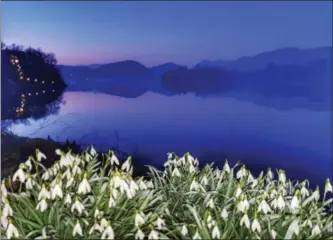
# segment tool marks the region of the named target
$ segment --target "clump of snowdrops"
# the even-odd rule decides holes
[[[214,168],[212,163],[199,170],[199,162],[188,153],[180,157],[170,152],[162,172],[150,166],[150,176],[148,180],[142,177],[132,178],[133,168],[130,157],[121,164],[112,150],[107,154],[103,154],[103,161],[97,160],[98,154],[93,147],[79,155],[74,155],[70,152],[65,153],[58,150],[59,159],[49,168],[45,168],[42,163],[46,156],[37,149],[35,157],[30,157],[26,162],[21,164],[11,180],[20,182],[19,191],[14,192],[7,189],[4,180],[1,185],[1,233],[8,238],[63,239],[79,238],[92,239],[233,239],[332,239],[332,186],[328,178],[322,196],[319,187],[314,190],[310,190],[308,181],[291,183],[282,169],[274,173],[269,169],[256,177],[240,163],[231,168],[226,160],[222,169]]]

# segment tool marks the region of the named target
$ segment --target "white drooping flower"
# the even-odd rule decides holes
[[[70,194],[67,193],[65,197],[65,202],[63,203],[67,204],[71,204],[72,202]]]
[[[210,198],[206,205],[206,207],[208,207],[212,209],[216,208],[215,207],[214,201],[213,198]]]
[[[188,232],[188,230],[186,226],[187,225],[183,225],[183,227],[181,229],[181,233],[183,236],[187,236]]]
[[[61,167],[68,166],[72,166],[73,162],[74,162],[74,158],[70,155],[72,154],[67,153],[66,155],[61,154],[60,162],[59,163]]]
[[[105,229],[102,234],[101,239],[114,239],[114,231],[110,223],[110,222],[109,220],[108,225]]]
[[[264,198],[260,203],[258,207],[258,212],[264,212],[262,213],[266,214],[272,211],[271,210],[271,209],[267,202],[266,202]]]
[[[7,197],[8,193],[5,183],[5,180],[2,180],[1,185],[1,201],[5,201],[3,200]]]
[[[280,169],[279,171],[278,178],[279,182],[281,182],[283,184],[287,183],[286,182],[286,178],[285,171]]]
[[[223,172],[230,173],[231,171],[230,167],[228,163],[228,160],[225,160],[224,167],[223,168]]]
[[[41,201],[39,201],[36,207],[36,209],[40,211],[40,212],[44,212],[47,208],[47,203],[44,197]]]
[[[83,179],[80,183],[78,189],[78,193],[80,194],[84,194],[84,195],[91,192],[91,187],[87,179],[86,173]]]
[[[159,239],[158,232],[153,229],[152,229],[149,235],[148,234],[148,239],[154,240]]]
[[[95,156],[97,153],[93,146],[91,146],[90,153],[91,156]]]
[[[31,172],[32,169],[32,164],[30,158],[24,163],[25,167],[26,165]]]
[[[173,169],[171,176],[172,174],[172,177],[176,176],[177,177],[181,177],[181,173],[179,171],[177,167],[175,167],[174,170]]]
[[[145,218],[144,220],[145,215],[141,212],[139,213],[138,211],[135,216],[135,226],[138,227],[144,224],[145,222]]]
[[[139,229],[138,230],[135,235],[135,239],[138,240],[143,240],[145,236],[145,234],[141,231],[143,230]]]
[[[2,211],[2,215],[6,217],[11,216],[13,216],[13,211],[10,205],[9,206],[9,202],[6,198],[5,201],[5,203],[3,208]]]
[[[91,227],[89,231],[89,235],[92,235],[93,232],[98,231],[100,233],[102,233],[104,229],[103,227],[96,222],[95,222],[93,226]]]
[[[24,183],[26,179],[26,175],[24,171],[23,170],[23,164],[20,164],[19,168],[15,173],[13,176],[13,181],[17,181],[18,180],[22,183]]]
[[[111,196],[109,198],[108,204],[109,208],[112,208],[116,206],[116,202],[114,198]]]
[[[72,169],[72,174],[75,175],[81,175],[82,171],[77,162],[73,162],[73,166],[74,165]]]
[[[195,239],[200,240],[201,238],[201,237],[198,232],[199,231],[196,231],[193,237],[193,239]]]
[[[131,165],[131,157],[128,157],[126,161],[122,164],[121,169],[122,170],[128,172],[129,172]]]
[[[75,210],[80,214],[82,213],[84,209],[84,206],[77,198],[71,208],[71,210],[72,214]]]
[[[46,159],[46,155],[41,152],[42,151],[37,150],[36,153],[37,151],[37,161],[40,162],[41,162],[42,159]]]
[[[148,187],[142,179],[139,181],[139,189],[142,190],[147,190],[148,188]]]
[[[57,155],[61,156],[62,153],[60,149],[56,149],[55,152]]]
[[[75,237],[77,235],[83,236],[82,229],[80,224],[79,221],[77,221],[73,229],[73,237]]]
[[[314,201],[318,201],[320,197],[319,186],[317,186],[315,191],[313,193],[313,198],[316,200]]]
[[[148,180],[146,184],[149,189],[154,189],[154,185],[152,181],[150,180],[149,182]]]
[[[43,185],[41,190],[38,196],[38,201],[39,201],[44,198],[46,199],[50,199],[51,197],[51,196],[50,192],[46,189],[45,185]]]
[[[60,185],[60,183],[56,183],[54,187],[51,188],[51,198],[54,199],[57,197],[59,197],[61,200],[63,197],[63,193],[62,189]]]
[[[8,218],[5,216],[1,215],[0,219],[1,225],[3,228],[7,229],[8,223]]]
[[[325,186],[325,193],[331,192],[332,193],[333,192],[333,188],[331,182],[330,184],[330,180],[331,179],[327,178]]]
[[[269,168],[267,172],[267,177],[269,180],[273,180],[274,179],[274,175],[272,171],[271,172],[271,168]]]
[[[248,228],[249,230],[250,226],[250,221],[246,212],[241,219],[240,222],[240,226],[241,226],[245,225],[247,229]]]
[[[115,165],[119,165],[119,161],[115,154],[112,152],[112,155],[110,159],[111,166]]]
[[[241,185],[238,185],[235,193],[235,197],[237,198],[241,195],[242,191],[241,187],[239,186]]]
[[[219,228],[215,225],[212,232],[212,239],[220,239],[221,236]]]
[[[224,221],[226,221],[228,217],[228,213],[226,209],[224,207],[221,213],[221,216]]]
[[[104,218],[102,218],[101,221],[100,226],[101,226],[103,230],[109,225],[108,221]]]
[[[285,207],[285,202],[281,194],[280,194],[277,200],[277,207],[281,210],[283,210]]]
[[[204,175],[200,182],[203,186],[209,185],[208,184],[208,180],[206,175]]]
[[[277,233],[276,231],[272,229],[270,233],[271,236],[273,240],[276,239]]]
[[[311,232],[311,235],[314,236],[320,235],[321,233],[320,227],[317,225],[315,225]]]
[[[51,174],[53,174],[53,173],[51,169],[47,170],[43,173],[42,178],[42,180],[46,181],[49,180],[50,176],[51,178]]]
[[[190,186],[190,191],[198,191],[200,188],[198,183],[194,178]]]
[[[303,185],[300,192],[302,197],[304,198],[309,196],[309,192],[307,188]]]
[[[290,204],[290,208],[292,212],[294,212],[298,211],[299,207],[300,207],[299,200],[297,194],[298,196],[298,192],[296,192],[293,197]]]
[[[249,209],[249,203],[245,195],[243,199],[243,200],[240,201],[237,206],[238,211],[243,212],[243,213]]]
[[[72,175],[68,181],[67,181],[66,185],[66,189],[67,189],[72,186],[72,185],[74,181],[74,179]]]
[[[159,230],[165,229],[164,228],[166,224],[165,225],[165,220],[159,217],[158,218],[155,223],[157,227],[158,231]]]
[[[253,232],[257,232],[260,233],[261,231],[261,227],[259,222],[256,217],[255,219],[254,217],[253,223],[252,221],[251,229]]]
[[[135,196],[136,192],[139,191],[139,188],[135,181],[132,179],[131,178],[129,185],[129,190],[132,196]]]
[[[246,176],[247,172],[244,165],[237,171],[236,176],[237,179],[242,179]]]
[[[30,190],[33,189],[34,183],[34,181],[33,181],[31,176],[28,176],[27,178],[26,185],[26,189]]]
[[[15,238],[19,238],[19,233],[16,227],[12,224],[11,220],[9,220],[6,233],[7,238],[10,239],[14,236]]]

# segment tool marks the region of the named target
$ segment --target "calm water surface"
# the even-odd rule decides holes
[[[266,107],[259,106],[249,102],[239,101],[232,98],[202,98],[191,95],[182,95],[169,97],[153,93],[147,93],[138,98],[130,99],[103,94],[78,92],[66,92],[64,96],[65,104],[62,105],[58,114],[39,121],[30,121],[29,125],[17,124],[13,129],[17,135],[46,138],[49,134],[52,138],[62,141],[68,139],[77,140],[82,144],[94,144],[97,148],[104,149],[112,148],[118,143],[120,149],[129,153],[136,151],[148,157],[146,163],[157,165],[161,164],[166,158],[166,153],[171,151],[182,154],[188,150],[202,162],[213,161],[221,165],[226,157],[233,163],[240,159],[255,170],[266,166],[283,167],[294,177],[301,178],[307,177],[316,181],[324,181],[326,177],[332,177],[332,111],[315,111],[300,109],[281,111]],[[42,125],[48,126],[32,135]]]

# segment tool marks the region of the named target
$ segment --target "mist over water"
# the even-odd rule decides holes
[[[55,122],[40,130],[30,137],[39,137],[46,138],[48,135],[57,140],[64,141],[68,139],[77,140],[82,144],[93,144],[100,149],[108,149],[114,147],[118,143],[121,150],[130,153],[134,150],[147,156],[147,163],[157,165],[164,162],[167,152],[175,152],[179,155],[189,151],[202,162],[214,161],[221,165],[226,157],[233,163],[239,160],[255,168],[260,168],[269,166],[285,168],[292,176],[312,178],[316,180],[332,176],[332,137],[332,111],[314,111],[305,109],[279,110],[254,104],[250,102],[240,101],[230,97],[217,97],[201,98],[190,94],[171,97],[149,92],[137,98],[125,98],[98,93],[76,92],[66,92],[63,97],[66,104],[60,106],[59,114],[39,121],[30,121],[29,126],[21,124],[13,126],[14,133],[23,136],[27,136],[34,132],[44,124]]]

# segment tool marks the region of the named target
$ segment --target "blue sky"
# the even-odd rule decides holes
[[[60,1],[10,2],[1,2],[2,7],[1,20],[2,27],[1,31],[2,41],[7,44],[16,43],[26,46],[39,47],[45,51],[55,53],[60,64],[81,64],[102,63],[130,59],[137,60],[148,66],[172,61],[181,64],[192,65],[204,59],[214,60],[219,59],[227,60],[285,47],[292,47],[308,48],[332,45],[332,2],[328,1],[322,2],[309,1],[289,2],[285,1],[273,2],[204,2],[158,2],[98,2],[94,1],[78,2]]]

